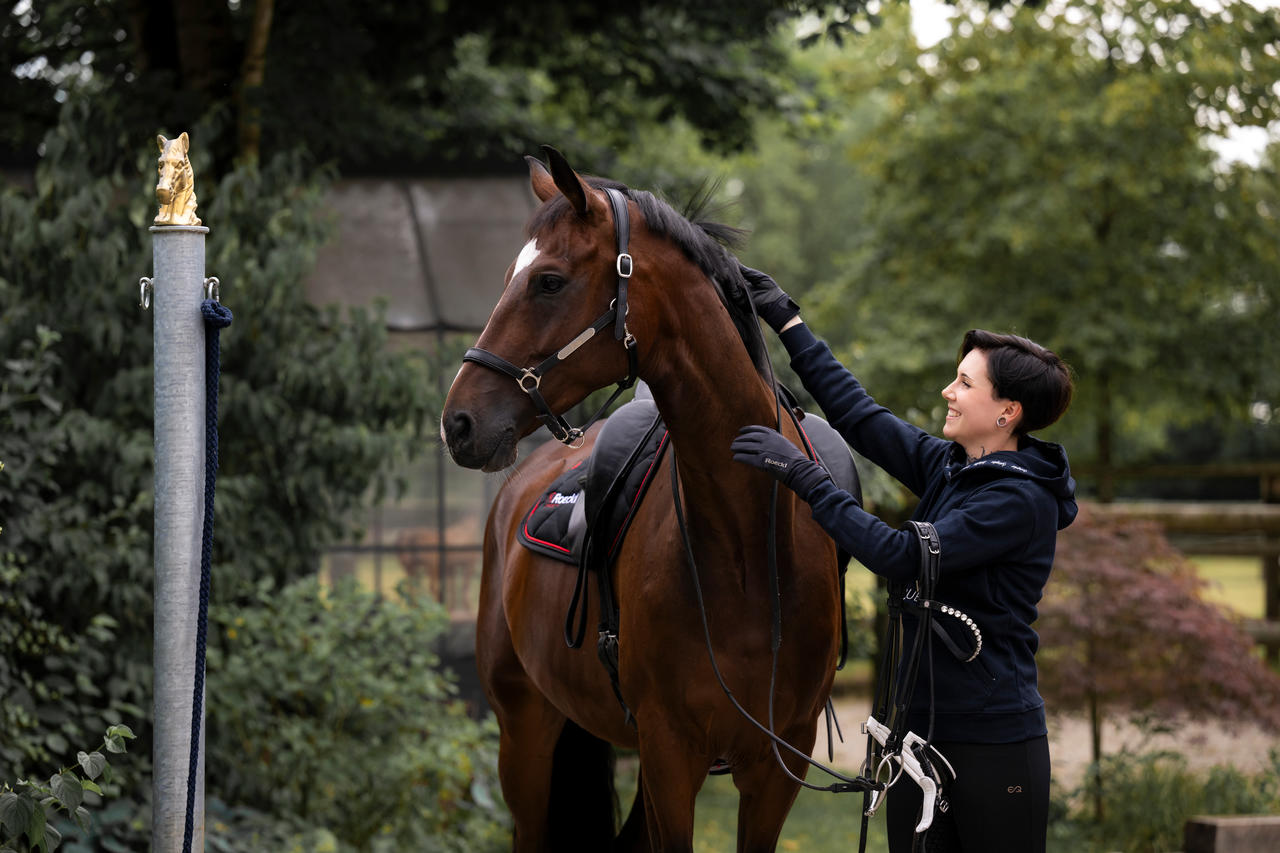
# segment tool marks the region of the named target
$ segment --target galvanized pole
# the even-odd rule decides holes
[[[195,217],[185,133],[179,138],[190,200],[187,215],[174,215],[163,169],[169,141],[161,138],[161,212],[152,228],[154,273],[151,284],[154,325],[154,443],[155,447],[154,510],[154,758],[152,853],[179,853],[183,848],[189,774],[205,484],[205,329],[201,312],[205,275],[205,228]],[[192,850],[204,851],[204,721],[197,768]]]

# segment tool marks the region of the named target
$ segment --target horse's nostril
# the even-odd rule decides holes
[[[444,421],[445,439],[452,446],[457,446],[467,441],[472,434],[474,425],[473,418],[467,413],[459,410],[446,415]]]

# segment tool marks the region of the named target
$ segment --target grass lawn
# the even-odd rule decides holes
[[[862,794],[833,794],[802,789],[791,811],[779,841],[778,850],[819,853],[856,851],[860,829]],[[708,776],[697,798],[694,849],[697,853],[719,853],[736,850],[736,836],[738,795],[730,775]],[[635,794],[635,759],[620,757],[618,764],[618,794],[625,815]],[[884,827],[884,816],[882,811],[870,822],[867,850],[871,853],[885,853],[887,849]],[[826,785],[830,780],[813,770],[807,781]]]
[[[1264,583],[1260,558],[1249,556],[1191,556],[1191,560],[1195,563],[1201,576],[1211,583],[1205,590],[1206,599],[1226,605],[1245,618],[1264,618]]]

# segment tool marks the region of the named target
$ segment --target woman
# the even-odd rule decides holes
[[[920,499],[912,518],[934,524],[941,543],[941,568],[934,598],[971,616],[981,633],[980,653],[969,663],[940,649],[933,656],[933,709],[925,685],[913,692],[909,729],[924,737],[933,716],[933,743],[956,770],[948,810],[935,816],[928,849],[977,853],[1032,853],[1045,850],[1050,768],[1044,705],[1038,692],[1035,660],[1038,638],[1031,625],[1052,565],[1057,533],[1075,518],[1074,484],[1063,448],[1029,435],[1055,422],[1068,407],[1073,389],[1069,368],[1054,353],[1024,338],[975,330],[965,334],[955,380],[941,391],[948,410],[941,440],[903,421],[875,402],[800,319],[798,305],[766,274],[743,267],[759,316],[779,334],[797,374],[832,424],[852,447],[904,484]],[[731,444],[735,459],[771,474],[810,504],[814,517],[843,549],[873,572],[888,579],[891,590],[915,583],[920,567],[919,538],[914,528],[894,529],[866,511],[788,440],[768,427],[747,426]],[[904,777],[885,798],[891,853],[910,851],[921,802],[920,789]],[[910,648],[916,621],[906,614],[904,646]]]

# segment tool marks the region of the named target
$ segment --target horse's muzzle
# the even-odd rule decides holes
[[[463,467],[492,472],[499,471],[513,464],[518,454],[515,430],[510,426],[495,430],[484,430],[470,411],[454,409],[446,411],[441,420],[441,436],[454,462]]]

